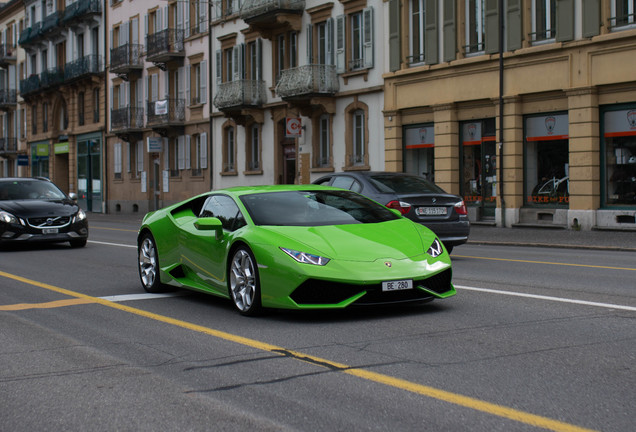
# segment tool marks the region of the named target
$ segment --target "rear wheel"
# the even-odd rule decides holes
[[[142,285],[147,292],[152,293],[164,292],[168,290],[166,288],[160,281],[160,271],[158,254],[156,244],[153,236],[149,233],[145,233],[140,242],[138,248],[138,266],[140,278]]]
[[[256,261],[250,249],[242,245],[233,252],[228,271],[229,290],[229,294],[235,306],[242,315],[255,316],[261,311],[261,306],[260,283],[258,274]]]

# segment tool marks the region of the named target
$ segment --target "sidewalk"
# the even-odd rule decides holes
[[[468,244],[512,245],[571,248],[580,249],[590,249],[628,251],[636,252],[636,231],[621,231],[605,230],[577,231],[564,229],[516,227],[510,228],[503,228],[487,225],[472,224],[469,237]],[[138,227],[141,223],[144,214],[112,214],[88,213],[89,224],[93,222],[115,224],[131,224]]]

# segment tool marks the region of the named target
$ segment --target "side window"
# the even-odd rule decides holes
[[[334,179],[332,186],[351,190],[352,186],[355,184],[355,180],[351,177],[347,176],[339,176]]]
[[[244,218],[235,202],[229,197],[225,195],[213,195],[206,201],[198,217],[215,217],[221,220],[223,228],[229,231],[233,231],[240,228],[246,224]]]

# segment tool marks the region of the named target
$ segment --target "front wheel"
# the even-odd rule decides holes
[[[165,286],[160,283],[160,272],[159,261],[156,244],[153,236],[149,233],[145,233],[140,242],[138,248],[138,266],[140,278],[143,287],[147,292],[152,293],[165,292],[166,290]]]
[[[256,261],[252,253],[247,247],[241,246],[233,252],[228,271],[229,290],[229,294],[235,306],[242,315],[253,316],[258,314],[261,310],[261,306],[260,283],[258,274]]]

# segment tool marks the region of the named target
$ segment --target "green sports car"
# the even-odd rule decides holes
[[[263,308],[310,309],[341,308],[356,305],[370,305],[422,301],[450,297],[456,293],[451,281],[452,273],[450,256],[432,231],[371,200],[351,191],[331,187],[312,185],[278,185],[274,186],[240,187],[209,192],[145,215],[138,234],[138,261],[140,278],[145,291],[158,292],[175,287],[199,291],[230,299],[242,315],[255,315]]]

